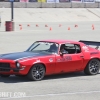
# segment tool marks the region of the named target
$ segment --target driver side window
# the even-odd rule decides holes
[[[81,52],[80,45],[76,44],[66,43],[67,44],[62,44],[60,48],[60,51],[63,52],[66,54],[71,54],[80,53]],[[62,51],[62,50],[63,50],[64,51]]]
[[[63,52],[64,54],[68,54],[68,52],[65,48],[65,44],[62,44],[60,48],[60,52]]]

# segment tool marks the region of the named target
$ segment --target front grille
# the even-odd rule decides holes
[[[0,71],[6,71],[6,72],[10,71],[10,64],[8,63],[0,63]]]

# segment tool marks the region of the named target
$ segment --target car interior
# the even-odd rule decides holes
[[[64,47],[64,51],[65,49],[68,53],[69,54],[80,53],[81,51],[81,50],[80,46],[76,44],[72,45],[72,43],[70,46],[70,44],[64,46],[63,44],[62,44]],[[61,47],[62,47],[62,46],[61,45]]]

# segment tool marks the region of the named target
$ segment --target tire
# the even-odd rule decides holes
[[[28,76],[29,79],[33,81],[34,80],[35,81],[39,81],[43,79],[45,75],[45,67],[41,64],[35,64],[30,70],[27,76]]]
[[[100,67],[100,61],[97,59],[93,59],[91,60],[90,60],[86,67],[84,71],[85,74],[90,75],[95,75],[99,73]]]
[[[11,75],[5,75],[1,74],[0,76],[3,77],[9,77]]]

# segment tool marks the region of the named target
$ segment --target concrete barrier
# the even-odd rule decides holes
[[[44,3],[38,2],[40,3],[36,2],[30,3],[31,2],[28,3],[14,2],[14,7],[17,8],[100,8],[100,3],[70,3],[72,2],[68,3]],[[0,2],[0,8],[5,7],[6,8],[10,8],[11,6],[10,2]]]
[[[14,21],[17,22],[72,22],[79,21],[77,22],[82,21],[100,21],[100,9],[98,8],[94,8],[96,9],[92,8],[66,8],[68,9],[64,8],[41,8],[43,9],[39,8],[38,9],[36,8],[14,8]],[[2,22],[9,21],[11,20],[11,8],[0,8],[0,14]]]
[[[100,9],[98,8],[55,8],[57,9],[53,8],[52,9],[50,8],[37,8],[39,9],[35,8],[34,9],[32,8],[14,8],[14,21],[17,22],[71,22],[75,21],[73,22],[79,21],[77,22],[82,21],[100,21]],[[1,8],[0,11],[1,21],[3,22],[12,20],[11,19],[11,8]]]

